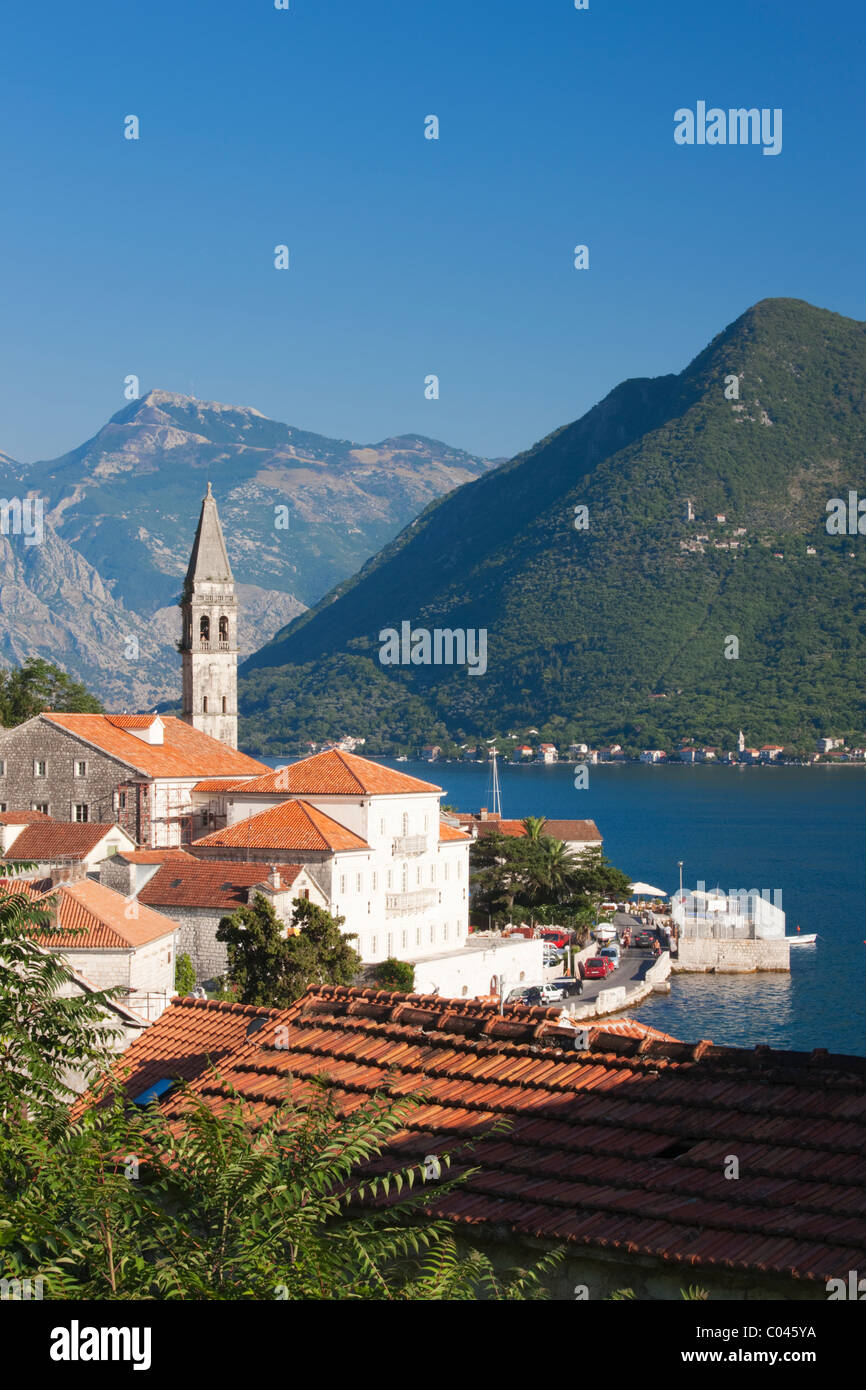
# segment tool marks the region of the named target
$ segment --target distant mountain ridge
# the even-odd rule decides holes
[[[306,432],[268,418],[252,408],[228,406],[154,388],[116,413],[92,438],[58,459],[23,465],[0,452],[0,493],[27,492],[44,497],[45,529],[52,542],[38,557],[29,553],[18,536],[0,536],[0,609],[5,621],[0,643],[0,663],[18,663],[30,654],[56,660],[108,702],[138,708],[179,696],[180,674],[174,644],[180,628],[176,601],[189,556],[200,504],[209,478],[217,497],[239,592],[241,652],[251,652],[285,623],[359,567],[435,497],[490,469],[493,463],[421,436],[396,437],[368,446]],[[140,646],[136,661],[118,660],[118,634],[135,636]],[[274,526],[279,506],[288,529]],[[73,573],[82,581],[77,603]]]
[[[826,502],[853,489],[866,496],[866,325],[797,300],[764,300],[733,321],[679,374],[624,382],[588,413],[501,467],[435,502],[379,554],[243,664],[242,702],[249,746],[272,748],[296,736],[381,735],[393,746],[444,735],[473,738],[542,724],[553,734],[652,746],[690,737],[717,744],[748,724],[752,737],[809,743],[817,732],[866,730],[862,693],[866,656],[866,544],[826,533]],[[489,664],[483,677],[448,666],[383,667],[378,660],[379,632],[407,620],[422,628],[486,628]],[[580,506],[588,508],[588,529],[575,529]]]

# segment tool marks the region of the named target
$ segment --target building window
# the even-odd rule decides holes
[[[443,940],[448,942],[449,936],[449,923],[445,922],[443,926]]]
[[[172,958],[172,950],[169,946],[167,953],[167,964],[171,964]]]
[[[372,876],[372,887],[373,891],[377,891],[378,883],[378,875],[377,871],[373,871]]]
[[[346,875],[341,873],[340,878],[340,891],[341,895],[345,894],[346,890]]]
[[[429,930],[429,935],[431,944],[435,944],[435,924],[431,923]]]
[[[371,904],[369,900],[368,899],[367,909],[368,915],[371,914]]]
[[[444,880],[447,882],[449,878],[449,865],[446,861],[444,865]]]
[[[416,869],[416,883],[420,886],[422,879],[422,869],[419,864]]]
[[[210,622],[209,617],[205,615],[200,618],[200,639],[203,641],[209,641],[210,635]]]
[[[221,616],[219,619],[219,641],[227,643],[229,639],[229,619],[225,616]]]
[[[380,818],[380,835],[383,836],[385,835],[385,820]]]
[[[47,765],[45,760],[34,760],[34,777],[45,777],[47,774]]]
[[[401,936],[401,949],[406,950],[408,947],[408,931],[403,929]]]
[[[422,930],[419,925],[416,929],[416,945],[420,946],[421,942]]]
[[[429,817],[425,815],[424,817],[423,826],[425,832],[427,832],[429,827]]]
[[[0,813],[6,812],[7,808],[7,804],[4,802],[5,803],[0,803]]]
[[[0,776],[6,776],[6,764],[4,760],[0,760]]]
[[[223,695],[222,700],[222,713],[225,714],[227,713],[227,697]]]
[[[457,876],[459,880],[462,876],[462,861],[458,861],[457,866]]]
[[[302,899],[309,900],[310,894],[310,889],[302,889],[298,895]]]
[[[208,697],[204,696],[202,699],[202,712],[206,714],[208,711]]]
[[[49,814],[49,803],[31,803],[31,809],[47,815]]]
[[[125,810],[126,806],[126,800],[127,794],[125,790],[121,790],[118,794],[118,808],[121,810]]]
[[[87,766],[86,761],[82,761],[76,760],[74,767],[74,775],[77,777],[85,777],[87,774]]]
[[[401,878],[402,884],[402,892],[408,892],[408,864],[404,863],[402,866],[402,874]]]
[[[431,864],[430,869],[430,878],[431,884],[435,884],[436,878],[436,868],[435,864]]]
[[[378,939],[376,935],[371,936],[371,953],[374,957],[377,953],[378,949]]]
[[[402,835],[407,836],[409,832],[409,818],[408,813],[403,813],[402,818]]]
[[[386,883],[389,890],[392,888],[392,877],[393,879],[392,871],[389,869],[387,872],[387,876]]]
[[[73,807],[73,820],[77,822],[87,822],[89,819],[89,811],[88,804],[84,803],[76,803]]]
[[[356,876],[356,890],[359,894],[362,890],[362,876],[359,872]]]

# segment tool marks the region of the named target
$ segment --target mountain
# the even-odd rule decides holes
[[[20,536],[0,536],[0,607],[6,627],[0,638],[0,664],[15,663],[32,654],[55,660],[113,706],[147,707],[180,694],[179,664],[174,647],[179,631],[178,597],[207,480],[213,481],[238,587],[241,653],[251,652],[380,549],[432,499],[489,470],[493,463],[420,436],[397,437],[368,446],[305,432],[269,419],[254,409],[210,403],[154,389],[116,414],[93,438],[58,459],[23,465],[0,452],[0,492],[7,497],[25,491],[43,497],[46,545],[25,547]],[[136,662],[118,661],[115,637],[121,630],[139,638]],[[284,507],[287,527],[276,528],[277,507]]]
[[[589,412],[514,459],[435,503],[350,579],[297,619],[241,666],[246,745],[275,751],[297,739],[359,734],[389,749],[447,735],[457,740],[537,727],[557,739],[617,740],[630,747],[668,746],[685,737],[726,746],[742,725],[751,740],[811,745],[817,732],[863,735],[866,723],[861,692],[866,654],[866,540],[827,534],[827,501],[866,491],[866,325],[794,299],[762,300],[727,327],[680,374],[623,382]],[[482,676],[459,666],[382,666],[379,633],[408,619],[417,628],[486,629],[488,667]],[[580,506],[588,508],[587,530],[575,526]]]

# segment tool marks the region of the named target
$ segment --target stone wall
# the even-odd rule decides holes
[[[114,808],[114,792],[128,774],[123,764],[83,743],[67,732],[38,716],[0,735],[0,758],[6,765],[5,776],[0,777],[0,801],[10,810],[30,809],[34,804],[48,804],[50,816],[67,822],[73,819],[72,806],[76,803],[88,803],[90,821],[110,823],[120,819]],[[46,774],[43,778],[34,775],[35,760],[45,760]],[[75,776],[75,762],[86,762],[86,776]]]
[[[757,971],[786,972],[790,970],[790,947],[787,941],[778,939],[719,940],[710,938],[681,938],[678,944],[678,955],[673,962],[673,971],[678,972],[750,973]]]

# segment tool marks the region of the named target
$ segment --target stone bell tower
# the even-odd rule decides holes
[[[237,605],[232,574],[215,500],[208,482],[182,595],[182,638],[181,642],[183,687],[182,719],[194,727],[233,748],[237,748]]]

